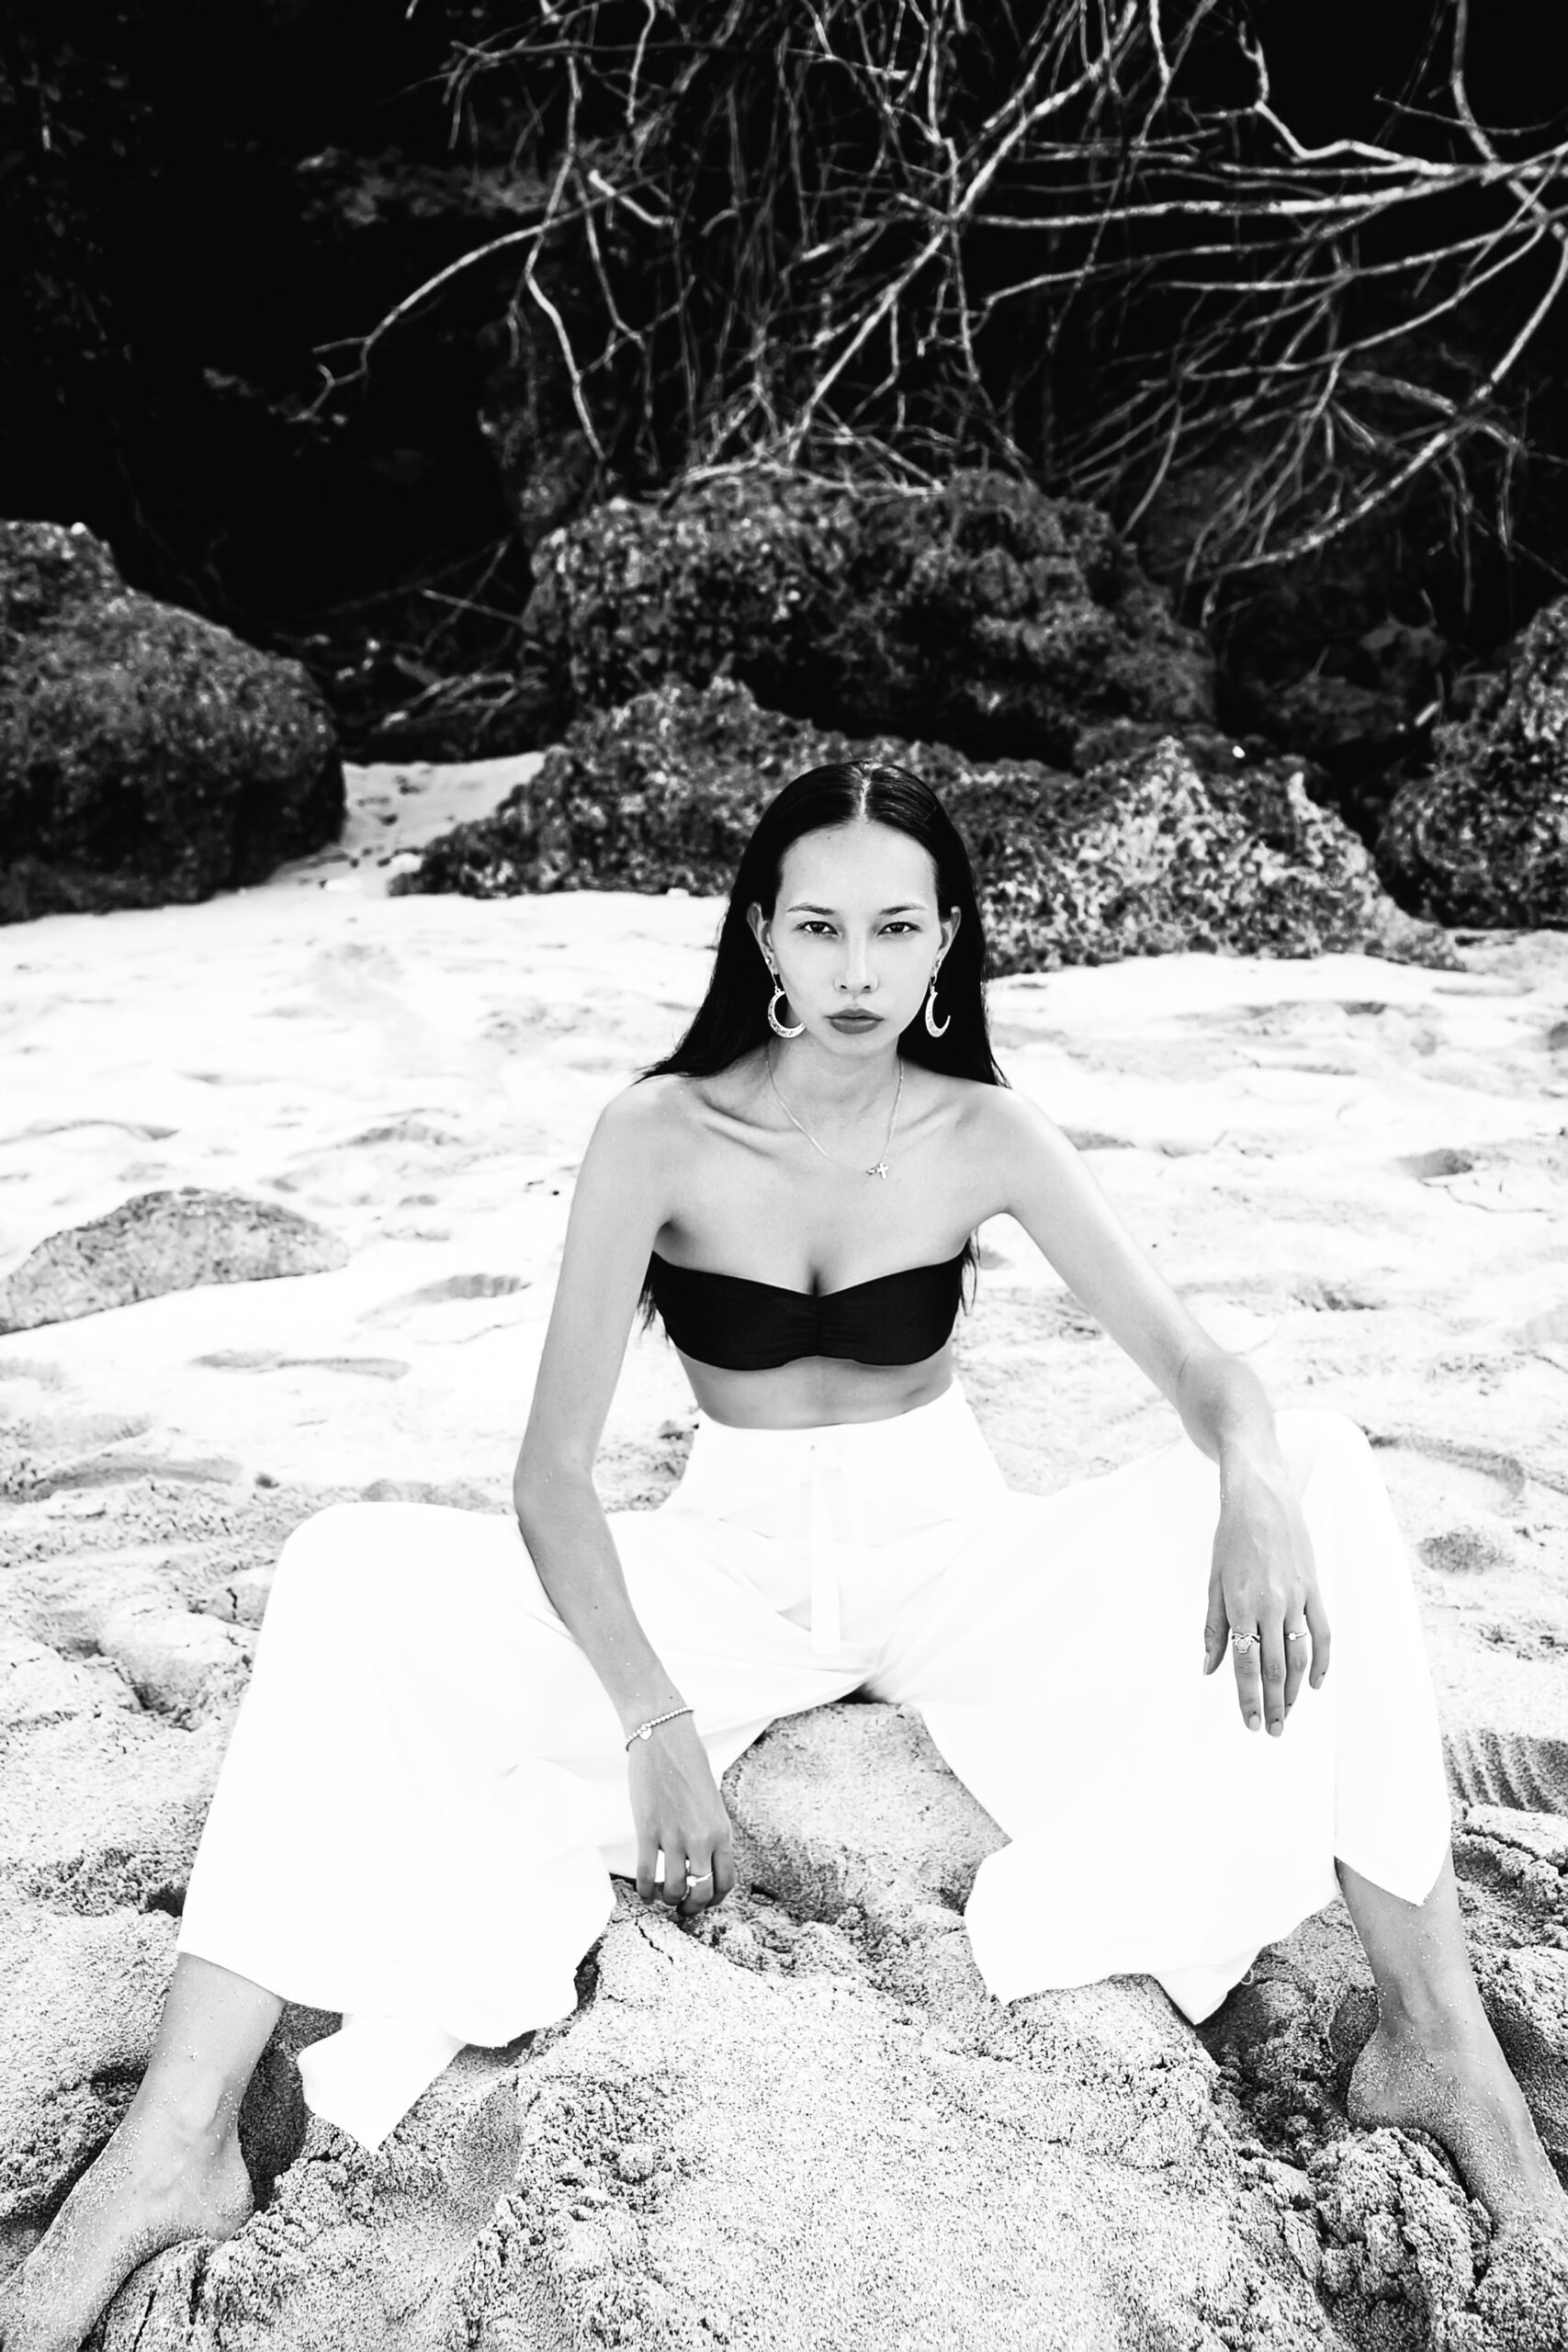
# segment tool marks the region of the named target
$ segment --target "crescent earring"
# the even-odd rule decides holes
[[[774,981],[773,992],[767,1008],[767,1018],[773,1034],[782,1038],[795,1038],[803,1034],[806,1024],[802,1023],[792,1027],[785,1024],[779,1016],[777,1008],[784,999],[784,991],[776,969],[770,965],[769,969]]]
[[[924,1009],[924,1023],[928,1034],[934,1038],[942,1036],[951,1025],[951,1014],[944,1018],[940,1024],[933,1019],[937,977],[941,964],[932,972]]]

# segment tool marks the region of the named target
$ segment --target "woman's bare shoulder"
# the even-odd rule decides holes
[[[965,1145],[970,1151],[985,1154],[987,1163],[1000,1172],[1040,1162],[1042,1155],[1053,1159],[1074,1155],[1071,1142],[1035,1099],[1017,1088],[961,1080],[964,1091],[959,1105]]]
[[[661,1073],[630,1082],[604,1102],[595,1130],[614,1144],[642,1149],[683,1131],[692,1117],[691,1081],[682,1073]]]
[[[944,1100],[963,1126],[968,1140],[989,1144],[1021,1133],[1020,1105],[1029,1102],[1010,1086],[959,1075],[942,1073],[941,1080]]]

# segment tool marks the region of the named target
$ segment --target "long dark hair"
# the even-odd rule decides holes
[[[723,919],[706,992],[685,1033],[668,1055],[637,1072],[638,1080],[663,1074],[716,1075],[768,1040],[768,986],[747,911],[755,901],[771,919],[777,897],[784,856],[793,843],[807,834],[868,820],[906,833],[927,850],[934,862],[938,911],[961,917],[941,969],[938,1010],[949,1023],[941,1037],[931,1036],[919,1014],[901,1033],[897,1048],[906,1058],[943,1072],[998,1086],[1008,1084],[991,1048],[984,993],[989,965],[972,865],[963,841],[931,786],[896,764],[858,760],[816,767],[787,783],[763,810],[741,854]],[[972,1281],[977,1255],[972,1235],[964,1247],[964,1275]],[[642,1295],[643,1321],[650,1322],[654,1305],[646,1283]]]

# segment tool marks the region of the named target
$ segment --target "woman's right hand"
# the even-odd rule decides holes
[[[688,1714],[657,1727],[647,1739],[632,1738],[627,1753],[629,1792],[637,1838],[637,1891],[644,1902],[660,1899],[675,1906],[682,1917],[722,1900],[736,1884],[730,1821],[703,1745]],[[655,1878],[659,1851],[664,1855],[664,1880]]]

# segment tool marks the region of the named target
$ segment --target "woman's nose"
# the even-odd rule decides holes
[[[866,992],[875,987],[875,980],[870,966],[869,950],[865,944],[851,941],[847,948],[845,965],[839,985],[848,992],[857,994]]]

